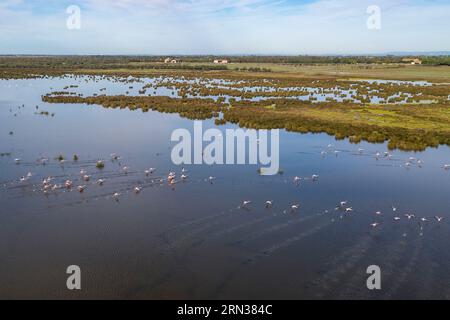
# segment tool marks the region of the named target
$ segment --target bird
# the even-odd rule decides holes
[[[346,213],[350,213],[353,212],[353,208],[349,207],[350,208],[346,208],[345,211]]]
[[[47,185],[51,183],[50,182],[54,179],[51,177],[47,177],[47,178],[43,180],[43,185]]]
[[[184,168],[182,168],[181,173],[184,173],[182,174],[189,172]]]
[[[382,212],[381,211],[377,211],[376,213],[375,211],[375,215],[379,215],[378,216],[382,215]]]
[[[19,158],[17,158],[14,160],[16,164],[20,164],[21,163],[21,159]]]
[[[397,207],[393,206],[392,207],[392,211],[395,212],[397,211]]]
[[[300,177],[296,176],[293,178],[293,182],[297,184],[301,182],[300,181],[302,180]]]
[[[435,215],[435,219],[439,222],[442,222],[444,219],[444,217],[436,216]]]
[[[242,206],[246,206],[252,203],[253,202],[249,200],[245,200],[242,202]]]
[[[151,169],[145,170],[145,172],[144,172],[147,177],[154,173],[155,169],[153,168],[149,168]]]
[[[364,150],[363,148],[359,148],[358,151],[359,154],[361,154],[365,151]]]
[[[188,179],[188,176],[184,174],[182,174],[181,177],[182,180],[184,180]]]
[[[114,193],[112,197],[113,197],[114,200],[118,201],[121,194],[117,192],[115,193]]]
[[[423,222],[427,222],[429,220],[425,217],[423,217],[419,219],[421,220],[419,221]]]
[[[114,153],[110,155],[112,160],[115,161],[113,160],[118,160],[119,158],[117,154]]]
[[[171,172],[170,172],[167,178],[167,179],[169,183],[173,181],[175,178],[175,173]]]
[[[77,188],[79,192],[79,193],[83,193],[85,189],[85,186],[78,186]]]
[[[65,186],[67,189],[71,189],[73,184],[74,183],[70,180],[68,180],[65,182]]]
[[[272,208],[273,206],[273,201],[271,200],[269,200],[265,202],[265,205],[266,209]]]
[[[128,174],[129,168],[126,166],[125,165],[122,169],[122,171],[126,174]]]
[[[291,207],[291,212],[295,212],[296,211],[300,208],[300,204],[293,204]]]
[[[207,179],[211,185],[212,183],[213,185],[213,182],[216,178],[212,176],[211,176]]]
[[[313,180],[311,181],[317,181],[319,179],[319,175],[314,174],[314,176],[313,174],[311,179]]]
[[[98,185],[102,186],[104,184],[104,180],[102,179],[98,179],[97,182]]]
[[[135,193],[138,194],[141,192],[141,188],[139,187],[135,187],[134,190]]]
[[[376,222],[369,225],[373,228],[379,227],[378,226],[382,223]]]
[[[342,207],[342,208],[347,206],[348,205],[348,201],[341,201],[340,203],[340,207]]]
[[[399,217],[394,217],[394,219],[393,217],[394,221],[399,221],[402,219]]]
[[[83,178],[84,181],[87,182],[90,180],[90,176],[88,175],[84,175]]]
[[[443,166],[444,170],[448,170],[446,171],[450,170],[450,164],[447,164]]]
[[[412,220],[410,219],[415,218],[415,215],[413,214],[405,214],[405,216],[408,220]]]
[[[80,173],[82,176],[86,175],[87,172],[83,169],[80,171]]]

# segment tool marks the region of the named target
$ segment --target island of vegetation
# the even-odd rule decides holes
[[[363,141],[378,143],[387,142],[390,149],[420,150],[441,145],[450,145],[450,69],[448,57],[419,57],[412,60],[405,57],[229,57],[230,64],[218,65],[213,62],[215,57],[177,57],[178,63],[164,63],[164,57],[0,57],[0,77],[8,79],[48,77],[61,77],[70,78],[85,77],[87,81],[98,81],[102,79],[123,83],[127,91],[121,95],[108,95],[106,88],[93,95],[85,97],[75,84],[50,92],[41,98],[48,103],[78,103],[135,110],[177,113],[189,119],[214,119],[217,125],[232,123],[248,128],[264,129],[279,128],[302,133],[326,133],[356,143]],[[412,64],[404,61],[420,61],[419,65]]]

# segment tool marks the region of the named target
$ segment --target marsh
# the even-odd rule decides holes
[[[171,133],[180,127],[192,131],[193,121],[184,108],[165,113],[149,108],[145,111],[125,102],[120,108],[106,108],[99,104],[49,102],[41,101],[47,94],[67,88],[78,95],[138,95],[141,86],[99,78],[58,76],[29,79],[0,79],[0,182],[0,257],[0,297],[5,298],[98,298],[273,299],[450,298],[449,279],[450,258],[447,246],[450,239],[450,205],[447,194],[450,189],[450,175],[442,166],[450,162],[450,148],[440,144],[434,148],[425,147],[421,152],[389,150],[388,143],[352,142],[347,138],[337,141],[334,134],[280,131],[280,167],[283,174],[261,177],[258,165],[233,166],[199,165],[185,166],[190,178],[169,185],[164,177],[171,171],[179,178],[183,168],[171,162]],[[366,286],[367,266],[378,264],[383,275],[382,291],[369,291]],[[66,289],[66,268],[71,265],[81,266],[82,290],[73,292]],[[221,111],[216,103],[203,102],[208,116],[199,108],[204,130],[216,128],[213,115]],[[83,193],[62,187],[68,179],[85,188]],[[36,116],[35,105],[56,117]],[[337,208],[343,200],[348,201],[352,214]],[[231,121],[223,125],[222,129],[239,129],[239,123]],[[54,190],[44,190],[42,180],[49,177]],[[245,210],[238,208],[244,199],[253,203]],[[434,215],[445,217],[441,224],[433,220]],[[104,169],[95,168],[99,159],[103,159]],[[81,171],[90,176],[90,181],[84,182]],[[417,219],[407,219],[404,214],[414,213]],[[23,182],[19,180],[30,172],[32,177]],[[293,211],[289,207],[298,204],[300,209]],[[62,164],[57,158],[61,155],[66,159]],[[300,183],[293,183],[293,178],[298,176]],[[274,203],[269,208],[265,205],[268,200]],[[377,156],[389,152],[391,157]],[[95,183],[102,178],[103,186]],[[420,223],[422,216],[429,222]]]

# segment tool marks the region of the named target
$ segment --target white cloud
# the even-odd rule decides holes
[[[450,44],[447,36],[450,32],[450,4],[442,2],[423,2],[403,0],[320,0],[303,4],[280,0],[125,0],[89,0],[73,1],[79,3],[82,9],[82,30],[70,31],[65,28],[65,8],[58,8],[58,2],[51,2],[54,14],[37,13],[19,0],[4,0],[0,9],[1,14],[0,53],[33,53],[150,54],[201,54],[278,53],[282,54],[363,53],[411,50],[415,51],[450,50]],[[366,28],[367,6],[375,3],[382,8],[382,30],[372,32]]]

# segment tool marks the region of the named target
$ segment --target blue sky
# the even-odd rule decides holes
[[[450,0],[250,0],[32,0],[0,0],[0,54],[187,54],[356,54],[407,51],[450,51]],[[381,10],[381,30],[371,30],[367,29],[367,8],[371,5],[377,5]],[[69,16],[65,10],[72,4],[81,8],[81,29],[69,30],[65,24]]]

